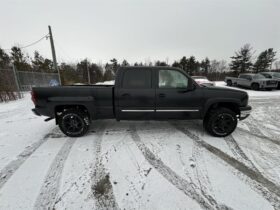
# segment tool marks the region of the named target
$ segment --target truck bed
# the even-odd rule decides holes
[[[114,107],[113,103],[114,91],[114,85],[82,85],[80,86],[71,86],[49,87],[34,87],[33,92],[36,96],[37,103],[36,104],[36,108],[40,110],[41,114],[46,116],[53,117],[55,107],[59,106],[68,105],[82,105],[86,107],[91,113],[92,118],[114,118]]]

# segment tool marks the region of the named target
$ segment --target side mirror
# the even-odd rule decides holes
[[[190,91],[195,89],[196,87],[192,80],[190,78],[188,88],[189,92]]]

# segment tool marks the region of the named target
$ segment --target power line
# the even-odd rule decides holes
[[[27,45],[22,47],[18,47],[21,49],[27,48],[34,45],[38,43],[44,39],[49,37],[49,33],[45,35],[38,40]],[[9,51],[7,50],[11,51],[11,49],[4,49],[2,50]]]

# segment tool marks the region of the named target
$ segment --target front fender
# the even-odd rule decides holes
[[[203,117],[205,116],[211,106],[215,104],[224,103],[229,103],[237,105],[239,108],[241,104],[241,101],[235,98],[211,98],[207,100],[204,106],[203,111]]]

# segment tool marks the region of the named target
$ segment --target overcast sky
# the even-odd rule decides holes
[[[277,57],[280,58],[280,0],[99,0],[46,0],[2,0],[0,16],[0,47],[9,48],[15,44],[25,45],[37,40],[48,32],[48,25],[52,26],[58,61],[75,62],[87,57],[96,62],[106,62],[114,57],[120,60],[125,58],[130,62],[149,60],[153,61],[159,59],[172,61],[181,57],[194,55],[200,60],[207,56],[211,59],[222,59],[229,60],[230,56],[244,44],[250,43],[257,52],[256,53],[271,47],[278,51]],[[32,47],[25,49],[31,56],[36,49],[45,56],[51,57],[49,40],[45,40]]]

